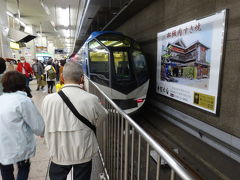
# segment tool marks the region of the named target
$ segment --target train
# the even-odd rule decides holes
[[[108,31],[98,31],[91,34],[85,42],[77,54],[77,61],[82,64],[84,75],[88,77],[85,81],[87,85],[88,78],[90,79],[127,114],[132,114],[138,111],[143,105],[146,100],[147,93],[149,85],[149,78],[147,65],[145,56],[141,50],[140,45],[136,41],[129,37],[124,35],[120,32]]]

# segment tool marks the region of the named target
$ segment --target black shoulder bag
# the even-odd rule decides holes
[[[91,129],[92,129],[95,134],[96,134],[96,126],[92,125],[89,120],[88,120],[80,114],[74,106],[69,99],[64,93],[61,89],[58,93],[68,107],[77,118],[83,123]]]

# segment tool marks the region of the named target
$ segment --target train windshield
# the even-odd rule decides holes
[[[113,53],[114,61],[114,65],[115,69],[116,77],[118,80],[129,80],[130,78],[130,71],[129,64],[128,53],[124,51],[114,51]]]
[[[121,35],[111,34],[104,34],[106,35],[99,36],[97,39],[106,46],[109,47],[130,47],[131,45],[131,40],[128,38]]]
[[[102,46],[96,41],[95,40],[89,43],[89,52],[90,68],[90,72],[92,73],[104,75],[107,78],[109,78],[109,52]]]

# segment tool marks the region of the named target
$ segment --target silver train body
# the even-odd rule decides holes
[[[75,57],[75,60],[80,62],[82,64],[85,76],[86,76],[90,79],[102,90],[121,108],[128,114],[136,112],[145,102],[148,89],[149,85],[149,79],[147,67],[145,57],[142,52],[139,45],[135,41],[128,37],[120,33],[109,31],[93,32],[84,44]],[[88,88],[88,80],[89,79],[85,78],[85,87]]]

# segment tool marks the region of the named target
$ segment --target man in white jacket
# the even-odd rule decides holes
[[[93,131],[79,120],[67,106],[61,98],[58,93],[54,93],[45,97],[42,106],[42,114],[45,120],[46,125],[45,134],[46,141],[48,146],[51,159],[49,174],[51,180],[65,180],[72,167],[73,167],[74,179],[79,180],[90,180],[92,165],[92,158],[98,149],[97,139]],[[107,117],[107,112],[101,104],[96,96],[81,89],[80,85],[82,80],[83,72],[81,67],[78,63],[70,62],[64,65],[63,74],[64,82],[65,84],[62,90],[76,108],[78,112],[95,126]]]

